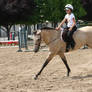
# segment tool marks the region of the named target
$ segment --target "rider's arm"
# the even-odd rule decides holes
[[[59,30],[62,25],[66,22],[66,18],[63,19],[63,20],[56,29],[57,30]]]
[[[73,20],[73,24],[72,27],[69,28],[70,32],[76,24],[75,18],[71,19]]]

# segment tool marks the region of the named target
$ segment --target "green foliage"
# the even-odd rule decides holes
[[[61,9],[62,5],[64,7],[62,3],[63,3],[63,1],[57,0],[38,0],[37,5],[38,3],[38,10],[39,14],[38,12],[39,16],[40,22],[44,22],[44,21],[48,20],[52,22],[57,22],[61,20],[64,16],[64,13],[62,13],[62,11],[65,12],[64,11],[62,7]]]
[[[81,18],[82,16],[86,15],[86,12],[83,7],[81,3],[81,0],[65,0],[65,4],[67,4],[68,3],[73,5],[74,9],[74,11],[73,11],[77,19]]]
[[[37,4],[37,7],[35,11],[34,16],[29,17],[29,19],[28,23],[34,23],[45,22],[47,20],[51,22],[55,22],[53,23],[59,22],[63,19],[65,15],[64,6],[67,4],[72,4],[74,7],[74,11],[73,11],[76,17],[76,19],[78,19],[85,15],[86,13],[81,4],[80,0],[35,0]]]

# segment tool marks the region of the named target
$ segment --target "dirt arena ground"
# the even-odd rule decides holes
[[[0,92],[92,92],[92,50],[90,49],[83,50],[79,50],[69,53],[66,54],[67,59],[72,71],[70,75],[70,77],[65,77],[66,75],[66,69],[59,56],[57,56],[54,58],[53,59],[45,69],[39,77],[38,80],[34,80],[34,76],[40,69],[45,60],[48,55],[49,52],[47,51],[41,51],[36,54],[33,52],[15,52],[19,49],[18,48],[11,48],[0,48]]]

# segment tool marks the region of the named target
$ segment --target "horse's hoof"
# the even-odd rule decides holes
[[[35,75],[34,80],[37,80],[39,78],[36,76]]]
[[[70,76],[70,72],[68,72],[67,75],[68,78]]]
[[[67,74],[67,77],[69,77],[69,74]]]
[[[69,77],[71,70],[69,69],[67,73],[67,77]]]
[[[37,77],[34,77],[34,80],[37,80]]]

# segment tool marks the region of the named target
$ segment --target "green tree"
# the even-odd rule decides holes
[[[37,22],[39,19],[39,22],[45,22],[47,20],[51,22],[55,22],[53,23],[58,22],[59,22],[63,19],[65,14],[64,7],[67,3],[68,5],[68,3],[73,5],[74,7],[74,11],[73,11],[77,19],[78,19],[85,15],[86,13],[82,6],[81,2],[79,1],[81,0],[75,0],[77,1],[73,0],[36,0],[38,5],[38,9],[37,7],[38,10],[37,15],[40,15],[36,17],[38,17],[37,20],[38,18]]]
[[[68,3],[73,5],[74,9],[74,11],[73,11],[77,19],[81,18],[81,17],[86,15],[86,13],[85,9],[84,9],[82,4],[81,1],[82,0],[65,0],[65,4],[69,4]]]

